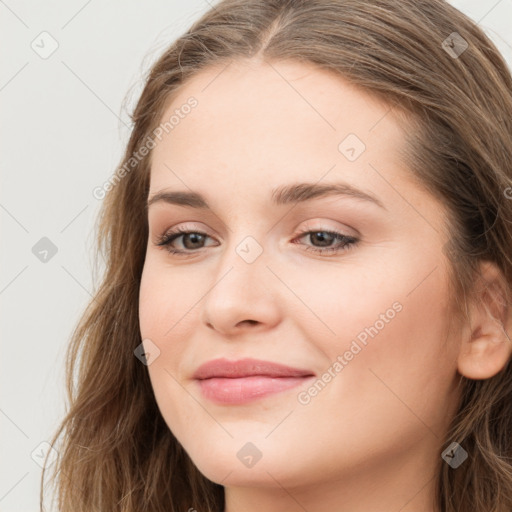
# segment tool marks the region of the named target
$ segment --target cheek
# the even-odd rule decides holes
[[[401,280],[390,280],[388,275],[381,283],[374,282],[368,289],[353,297],[349,311],[356,316],[344,324],[339,319],[336,326],[340,333],[336,354],[345,356],[347,362],[333,388],[331,398],[344,403],[351,410],[358,411],[373,423],[380,425],[383,431],[394,432],[393,423],[402,425],[406,429],[428,429],[438,431],[443,426],[447,411],[454,399],[453,387],[456,375],[456,359],[455,346],[447,336],[450,322],[446,278],[440,267],[416,288],[404,272]],[[428,271],[414,273],[416,280],[421,281],[417,276],[428,275]]]
[[[154,255],[148,255],[141,278],[139,297],[139,318],[142,336],[162,341],[169,339],[181,338],[177,334],[190,324],[190,319],[199,312],[194,306],[205,292],[200,285],[200,279],[194,279],[194,275],[189,272],[185,272],[179,267],[172,268],[165,265]],[[166,348],[173,345],[166,342]]]
[[[394,452],[417,448],[423,436],[433,440],[445,430],[457,398],[455,387],[456,367],[453,346],[446,337],[449,320],[445,276],[440,272],[432,275],[412,292],[409,279],[390,281],[388,276],[353,295],[346,309],[338,308],[338,314],[328,318],[337,334],[334,342],[329,337],[317,335],[316,339],[330,359],[326,366],[328,383],[310,387],[300,396],[305,420],[294,425],[297,431],[306,426],[314,430],[317,439],[350,439],[350,445],[340,444],[340,449],[332,449],[332,465],[341,457],[356,462],[364,452],[370,457],[380,456],[384,459]],[[275,442],[286,442],[286,428],[276,434]],[[342,368],[334,367],[339,355],[343,358]]]
[[[183,425],[188,425],[190,409],[182,405],[190,403],[190,397],[180,383],[189,377],[188,373],[195,362],[186,359],[190,349],[190,341],[198,326],[199,302],[206,290],[198,276],[185,272],[180,268],[169,268],[153,255],[148,255],[142,274],[139,295],[139,321],[142,340],[150,340],[158,347],[159,355],[147,368],[158,406],[166,423],[178,439],[187,432]]]
[[[312,323],[307,334],[327,357],[324,372],[330,368],[335,378],[326,377],[329,382],[313,400],[319,405],[318,413],[328,408],[330,403],[342,403],[352,410],[361,411],[362,406],[375,421],[380,421],[379,416],[404,419],[408,416],[417,421],[410,409],[414,410],[426,423],[439,424],[443,419],[447,406],[454,398],[452,389],[456,376],[456,345],[448,335],[450,323],[450,305],[448,301],[448,274],[440,259],[434,258],[396,260],[401,264],[382,261],[373,272],[344,272],[336,279],[316,281],[318,288],[313,289],[310,284],[295,289],[313,311],[318,311],[323,324],[330,329],[318,329],[319,321],[315,324],[316,334]],[[342,357],[342,369],[333,366]],[[333,412],[333,422],[338,421]]]

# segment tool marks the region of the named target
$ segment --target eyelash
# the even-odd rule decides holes
[[[306,246],[305,250],[320,254],[330,253],[335,254],[347,251],[353,248],[359,241],[359,239],[351,236],[344,235],[338,232],[319,229],[317,230],[310,230],[299,233],[296,238],[300,239],[306,235],[317,233],[324,233],[335,237],[335,239],[341,240],[344,244],[340,247],[333,247],[317,248],[313,246]],[[156,244],[158,246],[164,247],[170,254],[177,255],[190,256],[202,249],[185,251],[174,249],[170,245],[173,241],[181,236],[188,234],[197,234],[202,236],[209,237],[206,233],[199,231],[194,231],[181,228],[176,228],[175,230],[168,232],[163,235],[158,237]]]

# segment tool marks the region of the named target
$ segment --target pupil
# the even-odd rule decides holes
[[[326,232],[317,232],[312,235],[324,239],[319,241],[325,245],[329,245],[328,244],[330,240],[329,239],[330,236],[332,239],[332,235],[325,235]]]
[[[203,236],[197,233],[193,233],[185,236],[183,241],[186,248],[190,249],[194,249],[196,247],[190,247],[186,246],[189,245],[186,243],[188,239],[194,239],[196,240],[192,240],[192,244],[193,244],[199,240],[200,243],[201,239],[200,241],[201,237]]]

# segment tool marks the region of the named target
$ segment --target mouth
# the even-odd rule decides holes
[[[215,359],[199,367],[194,374],[193,378],[198,382],[203,396],[214,403],[221,404],[243,404],[296,387],[315,377],[315,374],[311,371],[262,360],[246,359],[235,361],[230,361],[226,359]]]

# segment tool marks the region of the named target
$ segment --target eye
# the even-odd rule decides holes
[[[202,249],[201,243],[204,243],[205,238],[210,238],[206,233],[188,230],[183,228],[177,228],[171,231],[170,231],[159,237],[156,245],[166,247],[164,248],[172,254],[185,254],[189,251],[193,251],[198,249]],[[177,249],[171,245],[174,241],[183,237],[182,242],[186,250]]]
[[[182,228],[177,228],[166,233],[158,238],[156,245],[164,247],[170,254],[183,255],[191,255],[204,248],[203,244],[207,238],[211,238],[206,233],[198,231],[193,231]],[[308,235],[311,242],[321,244],[318,246],[306,246],[305,250],[321,254],[327,253],[332,254],[336,254],[350,249],[358,243],[360,239],[334,231],[320,230],[310,230],[301,232],[294,240],[300,240]],[[172,243],[181,238],[185,250],[175,248]],[[331,244],[336,241],[339,242],[333,246]],[[293,241],[295,244],[299,242]]]
[[[304,250],[320,253],[327,253],[334,254],[351,249],[354,246],[359,242],[359,239],[335,231],[319,230],[311,230],[300,233],[296,240],[308,236],[311,242],[318,242],[321,246],[306,246]],[[331,247],[332,242],[338,240],[338,244]]]

